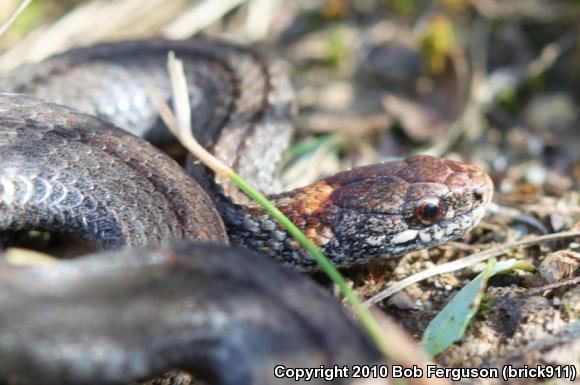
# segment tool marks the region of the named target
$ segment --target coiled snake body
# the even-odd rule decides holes
[[[394,256],[458,238],[475,226],[483,216],[494,191],[489,177],[477,168],[449,160],[422,156],[350,170],[289,192],[274,194],[276,165],[291,136],[294,106],[291,86],[282,71],[245,48],[204,39],[185,42],[172,42],[160,40],[106,44],[74,50],[35,65],[25,66],[0,81],[0,91],[32,95],[97,116],[101,119],[35,98],[9,94],[0,94],[0,235],[36,229],[74,237],[99,249],[158,244],[167,239],[202,240],[221,243],[231,241],[254,249],[296,269],[313,270],[316,265],[276,223],[225,180],[220,180],[196,164],[191,171],[204,189],[167,156],[142,140],[113,127],[108,121],[134,134],[159,143],[169,140],[147,95],[146,87],[156,87],[169,99],[169,83],[165,68],[167,51],[172,50],[184,61],[191,94],[192,117],[197,137],[219,157],[266,193],[283,213],[287,214],[338,266],[349,266],[382,256]],[[14,338],[36,328],[24,328],[6,334],[15,340],[11,368],[19,368],[18,360],[25,359],[44,363],[41,367],[63,383],[84,383],[99,363],[88,360],[89,372],[83,372],[71,357],[63,358],[64,373],[45,365],[50,349],[35,352],[31,340]],[[152,371],[127,369],[128,376],[114,375],[93,380],[97,383],[115,383],[172,368],[191,369],[200,352],[177,347],[171,358],[154,366],[154,354],[145,354],[142,361],[122,361],[129,365],[150,366]],[[64,280],[73,279],[68,289],[45,278],[40,279],[71,306],[81,304],[87,299],[68,294],[80,285],[78,264],[88,271],[108,270],[94,259],[69,262],[74,267],[62,267]],[[21,291],[27,299],[17,303],[0,296],[0,308],[8,306],[13,314],[33,309],[42,296],[25,289],[22,282],[37,279],[35,269],[17,273],[5,283],[7,291]],[[220,377],[219,383],[269,383],[249,374],[255,366],[240,364],[240,375],[232,381]],[[115,284],[141,270],[148,278],[150,267],[128,268],[133,262],[122,262]],[[144,308],[122,312],[131,326],[151,304],[144,300]],[[377,357],[368,346],[350,357],[365,362]],[[157,264],[160,258],[173,263],[165,251],[157,251],[144,265]],[[120,338],[119,357],[129,354],[130,338]],[[93,294],[99,298],[107,285],[94,283]],[[134,348],[151,353],[154,339],[146,339],[147,347]],[[0,337],[0,358],[10,351]],[[164,313],[157,322],[177,318],[177,314]],[[224,344],[224,351],[232,353],[240,346]],[[343,326],[328,326],[329,336]],[[224,363],[218,359],[204,359],[212,365]],[[327,360],[336,361],[329,352],[337,347],[326,349]],[[124,290],[116,294],[122,304]],[[146,320],[140,328],[151,330]],[[105,351],[115,345],[99,345]],[[0,270],[3,280],[7,270]],[[113,338],[105,333],[100,337]]]
[[[199,206],[211,206],[203,194],[185,177],[170,169],[169,161],[134,139],[110,129],[100,121],[50,106],[38,108],[33,101],[3,96],[0,106],[6,142],[0,149],[9,171],[1,170],[5,212],[24,209],[9,223],[2,226],[5,230],[39,226],[52,231],[69,231],[103,245],[114,246],[154,243],[163,237],[191,238],[190,234],[202,232],[204,239],[223,240],[223,235],[217,235],[218,220],[213,215],[192,214],[191,210],[202,212]],[[193,42],[146,41],[108,44],[72,51],[39,64],[21,69],[0,83],[0,90],[35,95],[106,119],[139,136],[163,140],[163,131],[154,109],[147,96],[146,86],[159,88],[169,97],[169,82],[165,71],[166,52],[173,49],[185,62],[192,95],[192,118],[202,140],[215,154],[266,193],[271,193],[276,165],[290,138],[293,106],[292,92],[287,79],[276,66],[270,66],[251,51],[236,46],[199,39]],[[378,256],[391,256],[449,241],[464,234],[479,222],[492,195],[492,185],[488,176],[477,168],[448,160],[420,156],[348,171],[296,190],[270,196],[274,203],[300,227],[339,267],[361,263]],[[207,182],[203,174],[200,179],[221,213],[233,242],[246,245],[298,268],[313,269],[314,263],[277,224],[226,181]],[[56,211],[60,207],[72,218],[85,218],[73,228],[69,223],[59,223],[58,218],[38,220],[41,211]],[[91,176],[92,169],[104,170],[103,163],[116,163],[98,178],[98,188]],[[105,222],[106,232],[94,225],[97,219]],[[35,159],[26,158],[19,153],[35,152]],[[102,191],[82,189],[86,183]],[[144,197],[154,190],[159,193],[154,198]],[[123,201],[102,200],[119,196]],[[167,174],[173,174],[173,180],[168,182]]]

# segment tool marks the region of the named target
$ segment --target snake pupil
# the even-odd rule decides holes
[[[438,201],[428,201],[420,204],[417,208],[416,213],[419,220],[425,224],[432,224],[442,216],[443,212],[442,204]]]

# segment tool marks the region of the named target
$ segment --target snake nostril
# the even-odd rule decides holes
[[[483,200],[483,193],[480,191],[475,191],[473,194],[474,199],[479,202],[482,202]]]

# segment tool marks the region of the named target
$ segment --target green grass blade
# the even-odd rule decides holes
[[[424,349],[430,356],[434,356],[444,351],[454,343],[460,340],[463,336],[471,319],[475,316],[479,307],[481,297],[485,290],[489,278],[494,275],[514,269],[520,269],[528,271],[534,267],[515,259],[512,259],[496,263],[495,259],[490,259],[486,269],[460,290],[453,298],[429,324],[424,333],[421,342]]]
[[[389,354],[387,345],[381,333],[380,327],[370,312],[362,303],[357,295],[349,287],[346,280],[328,259],[305,235],[297,226],[271,203],[265,196],[255,189],[244,179],[234,172],[229,175],[232,182],[248,195],[284,227],[317,262],[333,282],[338,285],[341,293],[349,302],[352,306],[361,323],[384,357],[388,358]]]
[[[177,116],[174,115],[163,98],[153,89],[148,91],[162,118],[170,129],[187,149],[218,175],[227,176],[233,183],[267,211],[271,216],[284,226],[287,230],[318,263],[322,269],[339,288],[342,294],[350,303],[365,329],[384,357],[388,359],[387,346],[382,336],[380,327],[369,311],[362,303],[358,297],[348,286],[347,282],[333,265],[307,237],[281,212],[262,194],[236,173],[229,167],[219,160],[199,144],[191,132],[191,113],[186,81],[182,62],[169,52],[168,59],[168,66],[176,107],[175,109]]]

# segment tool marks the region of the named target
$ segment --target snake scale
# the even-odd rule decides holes
[[[0,358],[10,363],[0,371],[0,383],[60,383],[65,384],[124,383],[174,369],[193,370],[219,384],[272,383],[258,363],[288,360],[301,363],[371,362],[379,357],[357,327],[345,338],[348,317],[333,310],[322,316],[328,297],[305,294],[313,287],[305,280],[245,252],[207,246],[194,246],[188,241],[241,244],[297,270],[312,271],[316,265],[284,230],[231,185],[190,160],[188,172],[141,137],[159,145],[171,141],[147,96],[147,87],[155,87],[169,100],[170,89],[165,67],[168,50],[184,61],[191,96],[192,118],[196,135],[213,153],[262,190],[338,266],[347,267],[381,257],[391,257],[449,241],[465,234],[481,220],[494,192],[490,177],[476,167],[440,158],[421,156],[353,169],[289,192],[278,193],[274,175],[282,154],[291,139],[295,107],[292,89],[283,70],[247,48],[204,38],[181,42],[156,40],[109,43],[75,50],[20,68],[0,82],[0,114],[0,234],[8,245],[14,233],[39,230],[79,240],[94,250],[146,246],[119,253],[116,260],[114,253],[63,262],[50,269],[1,266]],[[48,322],[19,322],[28,313]],[[161,242],[180,238],[183,243],[160,247]],[[280,293],[262,298],[260,292],[271,292],[278,283]],[[289,327],[283,332],[260,324]],[[36,364],[37,370],[27,370],[23,363]],[[281,341],[295,340],[297,346],[285,346]],[[281,292],[295,299],[286,304]],[[221,332],[232,325],[233,336]],[[249,319],[233,317],[239,311]],[[301,354],[286,354],[298,348]],[[239,283],[220,282],[231,278]]]

